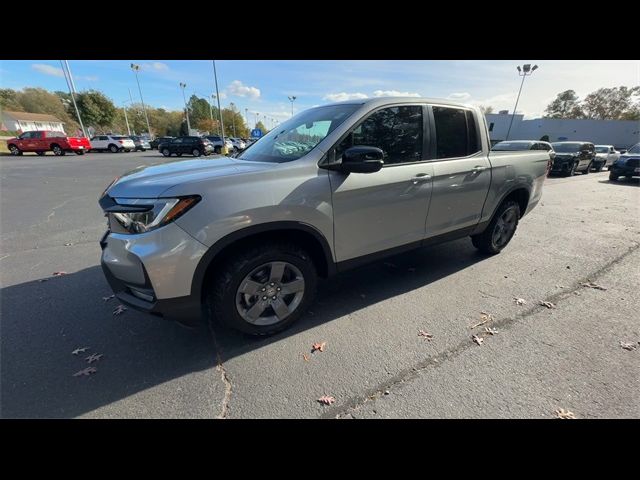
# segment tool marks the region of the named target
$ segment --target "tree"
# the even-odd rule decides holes
[[[543,135],[540,139],[540,141],[550,142],[549,135]]]
[[[225,136],[247,137],[249,134],[249,130],[246,125],[243,117],[241,113],[237,111],[233,111],[225,107],[222,111],[222,115],[223,119]],[[235,136],[234,133],[234,124],[235,126]]]
[[[19,92],[12,89],[0,89],[0,107],[5,110],[14,111],[22,111],[23,109],[19,101]]]
[[[623,86],[610,88],[601,88],[593,92],[586,96],[582,103],[582,107],[587,118],[605,120],[619,120],[623,119],[632,120],[640,120],[640,86],[630,88]]]
[[[484,115],[490,114],[493,113],[494,109],[492,106],[488,106],[480,105],[479,108]]]
[[[544,118],[563,118],[567,119],[574,118],[581,118],[583,115],[578,98],[574,90],[567,90],[558,94],[555,100],[550,103],[545,110]]]
[[[256,125],[256,128],[261,130],[264,136],[268,131],[262,122],[263,121],[258,121]]]
[[[101,93],[95,90],[80,92],[76,97],[76,102],[82,118],[86,126],[93,126],[102,129],[111,125],[116,115],[116,108],[111,100]]]

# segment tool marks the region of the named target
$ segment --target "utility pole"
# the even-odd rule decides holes
[[[180,84],[179,84],[182,90],[186,116],[188,131],[188,135],[191,135],[191,131],[189,115],[187,102],[186,101],[185,92],[186,84],[181,82]]]
[[[212,60],[213,67],[214,73],[214,78],[216,91],[216,95],[219,112],[219,116],[221,129],[221,135],[223,144],[222,149],[223,153],[227,154],[226,150],[226,146],[224,132],[224,127],[222,115],[222,111],[220,105],[220,99],[218,87],[217,74],[216,69],[215,60]]]
[[[236,137],[235,122],[235,104],[232,102],[230,102],[230,105],[232,113],[232,123],[234,138]]]
[[[131,132],[128,120],[127,113],[126,105],[127,101],[125,100],[123,103],[123,108],[125,119],[126,124],[129,137],[130,135],[131,137]]]
[[[140,97],[147,126],[149,138],[153,138],[148,118],[144,101],[138,76],[138,72],[141,66],[131,63],[131,68],[134,72],[139,90]]]
[[[84,137],[88,137],[85,129],[76,103],[75,96],[75,87],[70,69],[69,68],[68,62],[66,59],[64,65],[61,59],[60,61],[61,65],[65,76],[72,100]],[[66,71],[65,68],[65,63],[66,65]]]

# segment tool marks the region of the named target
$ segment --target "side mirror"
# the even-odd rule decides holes
[[[376,147],[364,146],[355,146],[348,149],[343,153],[341,165],[340,169],[344,172],[353,173],[373,173],[381,170],[384,164],[384,154],[382,150]]]

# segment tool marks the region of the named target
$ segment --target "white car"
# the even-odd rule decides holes
[[[235,150],[244,150],[247,146],[245,142],[242,140],[238,138],[231,137],[229,138]]]
[[[620,152],[616,151],[613,145],[595,145],[596,159],[593,163],[593,168],[598,171],[602,171],[603,167],[608,167],[616,161],[620,156]]]
[[[90,139],[91,151],[110,151],[114,153],[123,151],[127,152],[135,150],[136,147],[134,141],[129,137],[114,135],[97,135]]]

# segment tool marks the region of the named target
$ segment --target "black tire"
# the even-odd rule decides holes
[[[570,177],[574,175],[576,171],[578,163],[576,161],[572,166],[568,173],[564,175]]]
[[[23,152],[15,145],[9,145],[8,148],[12,156],[19,156],[23,154]]]
[[[217,154],[221,154],[222,148],[221,150],[221,146],[218,146],[214,147],[214,152]]]
[[[593,162],[590,162],[587,167],[584,171],[583,173],[584,175],[589,174],[592,168]]]
[[[54,155],[57,156],[63,156],[67,153],[59,146],[60,145],[55,144],[51,145],[51,150],[52,150]]]
[[[484,253],[491,254],[497,254],[506,247],[514,235],[518,225],[520,216],[520,208],[518,203],[512,200],[509,200],[502,203],[495,213],[493,218],[485,230],[480,234],[471,236],[472,244],[479,250]],[[506,241],[497,243],[494,240],[497,227],[499,220],[504,216],[509,210],[515,217],[515,223],[512,230],[508,235]]]
[[[617,181],[619,177],[618,175],[611,171],[609,174],[609,180],[612,181]]]
[[[85,151],[83,150],[77,150],[75,151],[76,155],[84,155],[85,153]]]
[[[161,154],[166,157],[170,157],[171,155],[171,153],[169,149],[167,148],[163,148]]]
[[[260,336],[271,335],[283,330],[301,318],[315,297],[317,282],[317,275],[315,265],[307,252],[296,244],[283,242],[251,245],[236,254],[217,269],[206,295],[207,311],[209,319],[218,321],[227,326],[251,335]],[[288,262],[298,268],[302,274],[304,281],[304,294],[299,304],[285,319],[269,325],[255,325],[245,320],[240,314],[236,306],[236,295],[241,283],[250,272],[264,264],[276,261]]]
[[[120,149],[115,145],[114,144],[110,144],[108,148],[111,153],[118,153]]]
[[[196,148],[195,147],[192,151],[192,155],[195,157],[199,157],[201,154],[200,150]]]
[[[43,151],[38,151],[36,152],[38,156],[44,156],[45,154],[45,152]]]

